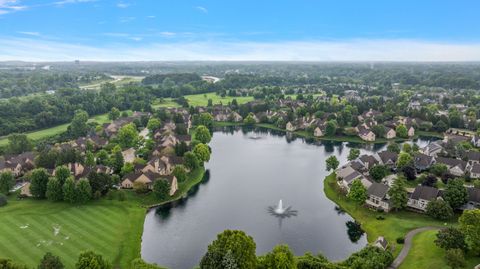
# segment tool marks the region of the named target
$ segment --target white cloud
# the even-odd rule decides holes
[[[121,17],[119,21],[122,23],[127,23],[132,21],[135,20],[135,17]]]
[[[177,34],[173,32],[163,31],[165,32],[160,32],[160,35],[166,37],[172,37],[176,35]]]
[[[265,42],[184,42],[154,43],[150,44],[140,43],[135,45],[128,43],[121,44],[117,43],[100,47],[65,43],[31,38],[0,37],[0,60],[52,61],[75,60],[73,59],[108,61],[143,61],[147,60],[170,61],[180,60],[249,61],[480,61],[480,43],[449,43],[415,40],[366,40],[362,39],[339,41],[303,41]],[[133,39],[137,36],[128,36],[124,38]]]
[[[98,0],[61,0],[63,1],[59,1],[52,3],[55,5],[63,6],[64,5],[69,4],[86,3],[92,2],[96,2]]]
[[[119,2],[118,4],[117,2],[117,7],[120,8],[127,8],[131,5],[129,3]]]
[[[35,36],[39,36],[42,35],[38,32],[24,31],[19,31],[18,33],[26,35]]]
[[[197,9],[204,13],[208,13],[208,9],[204,7],[200,6],[197,6],[196,9]]]
[[[146,17],[149,19],[153,19],[157,17],[153,15],[152,15]]]
[[[27,9],[27,6],[23,5],[19,5],[19,1],[17,0],[0,0],[0,15],[9,13],[13,12]]]

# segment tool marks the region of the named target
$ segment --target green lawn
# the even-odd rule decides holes
[[[161,98],[163,99],[158,99],[153,102],[152,107],[152,108],[156,109],[161,108],[167,108],[180,107],[180,105],[171,98]]]
[[[161,202],[151,193],[144,195],[139,195],[131,190],[114,191],[114,193],[123,192],[127,193],[125,201],[103,199],[91,202],[86,205],[78,206],[65,203],[55,203],[44,200],[25,199],[20,201],[15,199],[12,194],[8,206],[0,208],[0,258],[7,258],[24,263],[31,267],[35,267],[43,255],[47,252],[60,256],[67,268],[72,268],[80,252],[86,250],[93,250],[103,255],[118,268],[129,268],[131,261],[140,256],[141,239],[146,208],[156,204],[161,204],[178,199],[184,196],[196,185],[202,181],[205,169],[200,167],[190,173],[187,180],[179,184],[179,191],[167,200]],[[55,234],[55,227],[59,227],[59,233]]]
[[[222,97],[218,95],[215,93],[207,93],[205,94],[186,95],[185,97],[188,101],[189,105],[196,106],[207,106],[208,104],[208,100],[211,99],[214,105],[222,103],[223,105],[227,105],[227,103],[232,101],[233,99],[237,99],[238,104],[243,104],[254,100],[254,98],[250,96],[244,97],[229,97],[231,96]]]
[[[445,223],[435,220],[425,215],[407,211],[384,213],[379,213],[361,206],[357,206],[346,198],[345,196],[338,191],[335,174],[331,174],[324,180],[324,190],[327,197],[338,205],[360,223],[367,234],[368,241],[371,242],[375,241],[380,236],[384,236],[393,248],[393,252],[396,257],[403,246],[396,243],[396,239],[405,236],[407,232],[413,229],[426,226],[433,226],[444,227]],[[382,215],[386,218],[383,220],[376,220],[377,215]],[[452,222],[449,224],[453,224],[456,222]]]
[[[35,267],[46,252],[51,252],[61,258],[67,268],[72,268],[80,252],[86,250],[93,250],[103,255],[117,267],[128,268],[131,260],[140,256],[140,247],[145,211],[136,201],[125,201],[105,200],[95,201],[83,206],[76,206],[65,203],[54,203],[47,201],[28,200],[18,201],[12,199],[6,207],[0,208],[0,256],[24,263],[30,267]],[[58,234],[55,233],[55,228],[58,228]]]
[[[36,131],[34,131],[26,133],[28,137],[29,138],[34,141],[35,141],[51,137],[59,134],[66,131],[70,123],[66,123],[49,128]],[[109,122],[108,113],[105,114],[97,115],[90,118],[90,122],[94,121],[100,124],[103,124]],[[0,147],[5,146],[8,144],[8,136],[0,138]]]
[[[413,246],[407,257],[404,261],[399,268],[402,269],[418,268],[427,269],[449,269],[450,267],[446,265],[444,257],[445,257],[445,251],[435,245],[434,241],[436,238],[437,231],[425,231],[415,236],[413,240]],[[480,257],[469,257],[467,260],[467,268],[472,268],[478,264],[480,264]]]

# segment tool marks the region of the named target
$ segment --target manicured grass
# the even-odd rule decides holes
[[[222,97],[218,95],[215,93],[208,93],[204,94],[186,95],[185,97],[188,101],[189,105],[196,106],[207,106],[208,104],[208,100],[212,98],[213,105],[219,104],[222,103],[223,105],[227,105],[227,103],[232,101],[233,99],[237,99],[238,104],[243,104],[254,100],[254,98],[250,96],[244,97],[243,96],[239,97],[229,97],[231,96]]]
[[[66,123],[49,128],[31,132],[26,133],[29,139],[36,141],[54,136],[59,134],[65,132],[70,124],[71,123]],[[102,114],[94,116],[88,121],[93,122],[95,122],[94,121],[100,124],[103,124],[109,122],[108,113],[104,114]],[[0,147],[5,146],[8,144],[8,136],[1,138],[0,139]]]
[[[39,201],[30,199],[19,201],[11,199],[8,205],[0,209],[0,256],[24,263],[32,268],[36,266],[43,255],[47,252],[60,256],[66,268],[73,268],[80,252],[87,250],[93,250],[101,254],[113,263],[115,267],[128,268],[131,261],[140,256],[140,249],[145,211],[136,201],[119,201],[103,199],[80,206],[71,205],[66,203],[53,203],[45,200]],[[59,227],[58,234],[55,234],[55,227]]]
[[[180,105],[171,98],[164,98],[160,100],[160,99],[155,100],[152,105],[152,108],[156,109],[161,108],[165,108],[180,107]]]
[[[445,250],[440,248],[435,245],[434,241],[436,238],[437,231],[425,231],[415,236],[413,240],[413,246],[411,250],[406,258],[399,268],[402,269],[418,268],[427,269],[447,269],[451,268],[445,263]],[[467,262],[467,268],[472,268],[478,264],[480,264],[480,257],[468,257]]]
[[[369,242],[373,242],[380,236],[384,236],[387,240],[392,248],[395,256],[397,256],[403,246],[396,243],[396,239],[400,237],[404,237],[408,231],[419,227],[432,226],[444,227],[445,223],[431,219],[431,218],[422,214],[406,211],[384,213],[380,213],[357,205],[348,200],[345,196],[338,191],[338,187],[334,173],[333,173],[324,179],[324,190],[327,197],[338,205],[360,223],[367,234],[367,238]],[[385,220],[377,220],[376,217],[380,215],[384,216]],[[451,225],[456,222],[450,222]]]
[[[146,207],[163,204],[184,197],[190,189],[202,181],[205,172],[204,168],[198,168],[190,173],[186,181],[179,184],[179,189],[175,195],[166,200],[161,202],[151,193],[144,195],[139,195],[131,190],[125,190],[113,191],[115,197],[118,192],[127,193],[125,201],[109,200],[105,198],[80,206],[63,203],[54,203],[44,200],[27,199],[19,201],[12,196],[7,206],[0,208],[0,258],[7,258],[24,263],[30,267],[35,267],[46,252],[51,252],[56,255],[60,256],[67,268],[73,268],[80,252],[87,250],[93,250],[99,253],[112,262],[115,268],[129,268],[131,261],[136,258],[140,257],[141,243]],[[60,227],[59,233],[55,236],[54,227]]]

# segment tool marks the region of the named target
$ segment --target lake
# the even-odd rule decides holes
[[[325,170],[325,159],[332,155],[336,155],[342,165],[346,162],[350,147],[357,147],[361,149],[362,154],[385,150],[386,144],[363,145],[337,142],[316,142],[262,129],[244,131],[234,128],[226,128],[221,131],[216,131],[210,144],[212,151],[211,161],[205,165],[208,171],[201,185],[193,189],[187,198],[170,205],[150,210],[146,216],[142,241],[142,256],[146,261],[176,269],[192,268],[197,265],[216,235],[226,229],[241,229],[254,238],[257,246],[257,254],[262,254],[271,250],[275,245],[287,243],[297,256],[309,251],[315,254],[320,252],[332,260],[341,260],[368,244],[365,235],[355,238],[350,238],[347,232],[347,223],[354,220],[348,215],[342,212],[323,193],[323,180],[330,173]],[[268,207],[277,205],[279,199],[283,199],[283,204],[297,211],[297,216],[280,219],[268,213]],[[421,139],[416,143],[424,147],[429,140]]]

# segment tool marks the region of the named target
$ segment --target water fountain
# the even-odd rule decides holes
[[[280,199],[276,207],[274,206],[269,206],[268,208],[268,212],[272,215],[280,218],[284,218],[288,217],[297,216],[297,210],[293,210],[292,211],[291,206],[287,207],[285,207],[284,208],[282,199]]]

